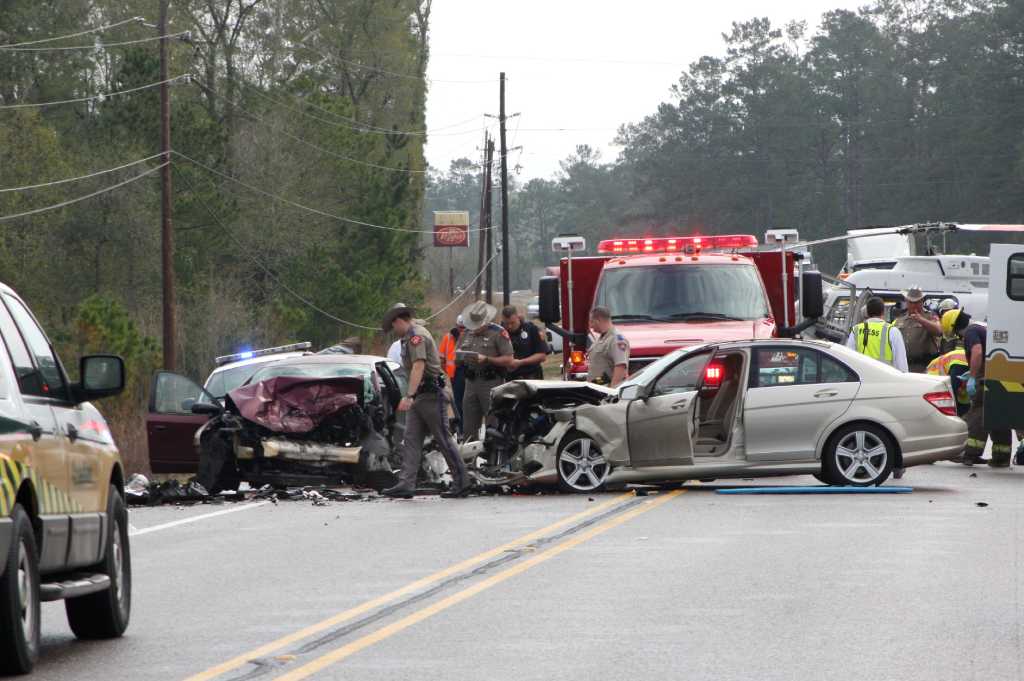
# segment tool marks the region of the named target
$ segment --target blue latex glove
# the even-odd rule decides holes
[[[977,391],[976,377],[970,376],[967,380],[966,386],[967,394],[973,398]]]

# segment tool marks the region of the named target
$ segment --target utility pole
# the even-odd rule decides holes
[[[502,270],[503,294],[503,306],[509,306],[511,288],[510,281],[510,261],[508,211],[508,185],[507,162],[508,152],[506,138],[506,124],[505,85],[506,81],[505,72],[500,72],[500,108],[499,113],[500,143],[502,222]]]
[[[163,365],[165,370],[172,371],[176,369],[175,280],[174,275],[174,249],[172,225],[172,197],[170,125],[170,96],[168,78],[168,38],[161,37],[159,46],[160,95],[160,115],[162,167],[161,229],[162,267],[163,295],[162,300],[163,322]],[[168,8],[169,0],[160,0],[159,21],[159,35],[167,37]]]
[[[485,299],[488,304],[493,304],[494,279],[493,272],[493,257],[494,251],[492,221],[493,210],[492,203],[492,173],[494,144],[494,140],[488,140],[486,155],[486,165],[485,202],[485,211],[486,221],[485,225],[486,243],[485,253],[486,257],[486,292]]]
[[[485,130],[484,147],[481,169],[481,192],[479,218],[478,222],[480,229],[479,234],[478,257],[478,263],[477,272],[483,272],[486,260],[485,252],[487,232],[483,230],[485,222],[485,196],[488,185],[488,172],[487,149],[489,142],[489,135]],[[474,286],[474,300],[480,300],[481,292],[484,285],[484,277],[482,275],[477,277]]]

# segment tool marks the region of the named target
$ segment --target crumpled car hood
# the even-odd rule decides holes
[[[491,395],[493,401],[509,399],[518,400],[534,397],[540,394],[547,396],[562,395],[576,397],[586,401],[600,401],[616,395],[618,391],[613,389],[595,384],[575,381],[513,380],[493,389]]]
[[[228,399],[240,416],[274,432],[290,434],[304,434],[314,430],[327,418],[358,403],[363,390],[363,379],[352,377],[317,378],[280,376],[257,383],[243,386],[228,393]]]

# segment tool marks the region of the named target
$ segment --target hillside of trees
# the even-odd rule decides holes
[[[177,36],[171,43],[170,77],[191,76],[171,84],[178,321],[179,370],[202,379],[216,356],[241,348],[304,340],[327,345],[359,331],[331,321],[311,307],[375,328],[382,309],[397,299],[415,302],[423,297],[419,240],[425,169],[423,156],[430,0],[184,0],[172,2],[168,33]],[[160,184],[159,171],[79,203],[17,219],[9,217],[83,197],[158,168],[159,96],[159,67],[156,23],[159,3],[149,0],[9,0],[0,12],[0,188],[17,188],[86,175],[148,158],[127,168],[80,181],[0,194],[0,279],[24,296],[48,329],[70,367],[80,352],[103,349],[125,354],[131,372],[129,393],[111,407],[121,447],[138,452],[147,383],[161,359]],[[42,107],[28,104],[82,100]],[[338,217],[389,228],[370,228]],[[137,87],[129,94],[96,97]]]
[[[560,232],[579,232],[594,241],[614,234],[717,233],[763,233],[768,228],[796,228],[807,239],[841,233],[850,227],[938,220],[1024,223],[1024,3],[986,0],[878,0],[856,12],[841,10],[824,13],[818,26],[795,23],[773,27],[766,18],[734,23],[724,36],[722,53],[701,57],[682,73],[666,101],[642,121],[622,126],[616,140],[622,151],[618,158],[604,160],[589,147],[581,145],[554,179],[534,179],[516,188],[510,203],[514,233],[514,288],[531,288],[530,268],[554,262],[549,238]],[[430,201],[443,202],[474,184],[469,207],[479,203],[479,175],[466,160],[431,176]],[[839,245],[818,255],[824,269],[834,273],[846,254]],[[459,273],[471,277],[475,260]]]

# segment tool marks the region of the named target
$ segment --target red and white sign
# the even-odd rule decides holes
[[[434,247],[469,247],[469,211],[434,211]]]

